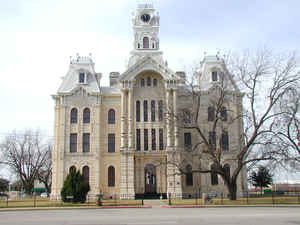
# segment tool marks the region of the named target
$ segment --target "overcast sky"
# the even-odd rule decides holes
[[[0,117],[0,137],[14,129],[21,131],[26,128],[39,128],[47,132],[49,136],[53,136],[54,103],[50,95],[55,94],[61,82],[61,77],[65,75],[68,69],[70,56],[75,54],[86,55],[92,52],[95,62],[96,72],[103,72],[102,85],[108,86],[108,72],[115,71],[124,72],[125,64],[133,45],[133,39],[131,23],[131,15],[135,10],[139,1],[133,0],[87,0],[83,1],[55,0],[48,1],[40,0],[0,0],[0,95],[1,106]],[[256,48],[267,46],[277,51],[284,51],[299,50],[300,32],[299,28],[300,14],[300,0],[253,0],[249,1],[233,0],[212,0],[208,1],[194,0],[179,1],[171,0],[156,0],[152,2],[161,15],[160,46],[164,53],[164,59],[168,61],[169,66],[173,71],[182,70],[187,65],[202,58],[204,53],[214,54],[218,51],[225,52]]]

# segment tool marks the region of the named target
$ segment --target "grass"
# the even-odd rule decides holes
[[[50,201],[49,198],[35,198],[37,199],[29,198],[31,199],[27,199],[7,200],[9,201],[4,200],[0,200],[0,208],[19,208],[40,207],[83,207],[96,206],[96,201],[88,201],[85,203],[66,203],[58,201]],[[135,206],[142,205],[142,201],[140,200],[103,200],[102,203],[103,206]]]
[[[257,205],[278,204],[300,204],[300,199],[296,196],[283,196],[279,197],[273,197],[275,198],[269,197],[262,197],[256,198],[252,197],[247,199],[248,198],[239,198],[236,200],[223,199],[217,198],[213,198],[211,203],[207,203],[206,205]],[[203,205],[203,203],[202,199],[173,199],[175,200],[171,200],[171,205]],[[164,200],[164,201],[167,205],[169,202],[168,200]]]

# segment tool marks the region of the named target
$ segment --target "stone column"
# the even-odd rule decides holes
[[[178,90],[174,89],[173,94],[173,106],[174,116],[173,120],[174,130],[174,148],[176,151],[179,145],[179,134],[178,123],[177,106],[177,91]]]
[[[101,180],[100,173],[100,164],[101,156],[100,145],[101,129],[100,118],[102,118],[101,111],[101,105],[99,104],[98,103],[95,107],[95,116],[94,114],[95,121],[95,125],[94,123],[95,129],[95,136],[91,135],[92,139],[92,145],[94,145],[94,148],[91,149],[94,150],[95,159],[94,168],[91,174],[91,176],[95,181],[94,193],[93,193],[95,198],[99,193],[100,195],[100,178]]]
[[[133,126],[133,104],[134,106],[133,99],[133,90],[131,87],[128,92],[128,149],[129,151],[133,151],[134,147],[134,143]]]
[[[121,92],[121,147],[120,145],[121,151],[124,151],[127,146],[126,140],[127,136],[126,127],[126,122],[127,104],[127,91],[124,89],[122,89]]]
[[[171,122],[170,120],[172,111],[171,113],[170,110],[171,110],[170,103],[170,94],[171,90],[169,89],[167,89],[166,94],[166,108],[167,112],[166,117],[166,121],[167,137],[167,150],[171,150],[169,149],[171,146]]]

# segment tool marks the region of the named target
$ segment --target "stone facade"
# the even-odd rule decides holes
[[[55,101],[55,114],[52,192],[51,199],[60,199],[60,193],[64,180],[72,166],[81,171],[85,170],[85,176],[91,185],[90,197],[95,197],[99,194],[103,194],[105,198],[133,199],[140,194],[148,193],[152,194],[157,193],[163,194],[170,193],[179,197],[184,193],[191,193],[211,191],[220,192],[226,192],[226,188],[222,182],[217,185],[211,185],[210,174],[193,174],[193,185],[186,185],[184,177],[176,174],[176,168],[171,164],[165,163],[174,156],[173,152],[184,148],[184,133],[190,132],[192,141],[196,143],[198,136],[194,131],[181,129],[175,116],[181,109],[194,107],[191,97],[186,94],[189,88],[185,81],[185,72],[172,72],[163,60],[162,53],[159,49],[159,17],[152,5],[145,4],[139,6],[132,19],[134,35],[134,49],[131,54],[127,70],[123,73],[114,72],[110,73],[110,87],[101,87],[101,73],[95,73],[94,64],[90,56],[84,57],[77,56],[71,59],[68,72],[63,81],[56,95],[52,96]],[[209,96],[213,83],[211,79],[211,74],[213,70],[220,74],[226,70],[222,60],[215,56],[205,58],[200,67],[198,84],[205,95]],[[242,130],[242,121],[238,121],[229,129],[229,149],[237,149],[242,145],[238,137]],[[228,82],[232,87],[232,97],[234,103],[226,106],[233,111],[242,111],[242,96],[235,86],[228,73]],[[200,110],[200,123],[205,127],[209,126],[207,119],[207,109],[209,102],[204,101]],[[238,191],[242,191],[245,180],[242,172],[238,182]],[[236,152],[230,150],[224,156],[224,161]],[[201,164],[204,168],[210,166],[207,160],[203,158]],[[229,162],[232,169],[236,166]]]

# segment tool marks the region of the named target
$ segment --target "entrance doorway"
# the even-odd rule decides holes
[[[145,170],[145,194],[156,194],[156,182],[157,184],[156,175],[156,169],[154,165],[152,164],[147,164],[144,170]]]

